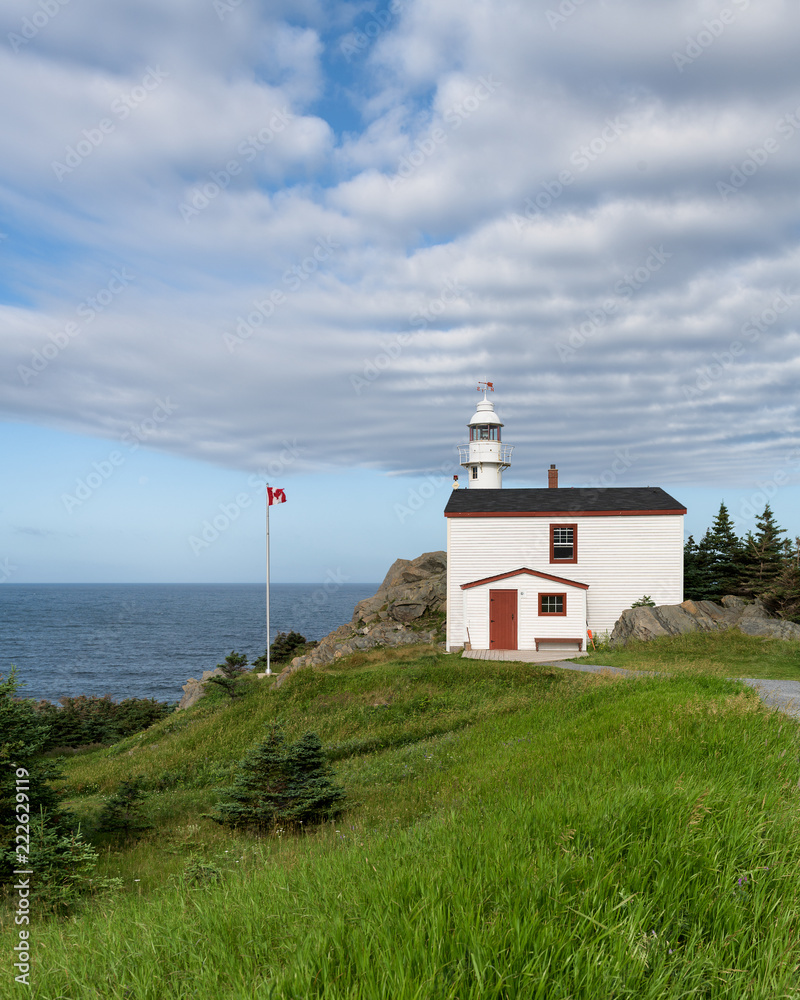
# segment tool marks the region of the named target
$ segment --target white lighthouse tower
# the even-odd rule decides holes
[[[483,398],[478,404],[476,412],[469,422],[469,445],[458,446],[461,465],[468,471],[468,488],[491,489],[502,489],[502,471],[510,466],[511,454],[514,447],[501,444],[501,429],[503,425],[494,410],[494,405],[487,397],[487,393],[494,390],[492,382],[480,382],[477,390],[484,393]]]

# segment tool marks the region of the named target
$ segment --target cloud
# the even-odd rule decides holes
[[[547,19],[547,8],[503,0],[402,4],[360,59],[342,60],[341,40],[359,22],[360,10],[240,3],[225,16],[175,0],[165,4],[66,5],[25,44],[0,53],[0,85],[20,96],[5,107],[5,134],[13,137],[0,168],[0,205],[8,238],[0,245],[7,281],[1,378],[4,416],[114,438],[167,395],[180,407],[149,444],[164,451],[252,471],[275,458],[286,440],[297,440],[303,454],[290,473],[355,466],[388,471],[440,467],[463,437],[477,378],[494,380],[518,479],[539,482],[541,469],[555,459],[577,485],[603,472],[618,447],[637,453],[630,481],[747,484],[796,447],[799,307],[796,176],[800,161],[800,95],[791,43],[799,14],[769,0],[758,7],[733,0],[722,31],[701,3],[579,3],[564,21]],[[361,126],[345,130],[323,109],[335,92]],[[30,7],[13,2],[1,14],[2,37],[15,33]]]

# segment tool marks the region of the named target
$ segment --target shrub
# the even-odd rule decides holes
[[[643,595],[643,597],[636,601],[631,605],[631,608],[646,607],[654,607],[657,605],[655,603],[649,595]]]
[[[223,675],[212,676],[209,681],[223,688],[231,698],[237,697],[236,682],[244,672],[248,662],[246,655],[232,651],[227,656],[224,663],[217,664],[217,668],[223,671]]]
[[[199,858],[193,857],[185,866],[183,871],[177,878],[173,876],[171,880],[173,884],[189,887],[200,887],[204,888],[219,882],[222,878],[222,872],[216,865]]]
[[[216,822],[232,826],[248,826],[264,829],[279,823],[312,825],[341,814],[345,790],[332,782],[333,775],[324,753],[319,736],[308,732],[295,744],[287,744],[281,728],[273,724],[267,738],[240,762],[234,785],[222,792],[229,797],[217,806]]]
[[[300,655],[313,648],[317,645],[317,641],[309,641],[302,635],[294,630],[288,633],[278,632],[269,649],[271,663],[286,663],[295,656]],[[266,670],[267,662],[267,651],[254,662],[254,668],[261,670]]]

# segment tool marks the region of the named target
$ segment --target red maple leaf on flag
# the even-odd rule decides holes
[[[267,487],[268,501],[268,505],[271,505],[286,502],[286,497],[284,489]]]

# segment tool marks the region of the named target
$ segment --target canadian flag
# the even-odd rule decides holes
[[[283,489],[267,487],[268,505],[271,505],[286,502],[286,497],[285,492]]]

